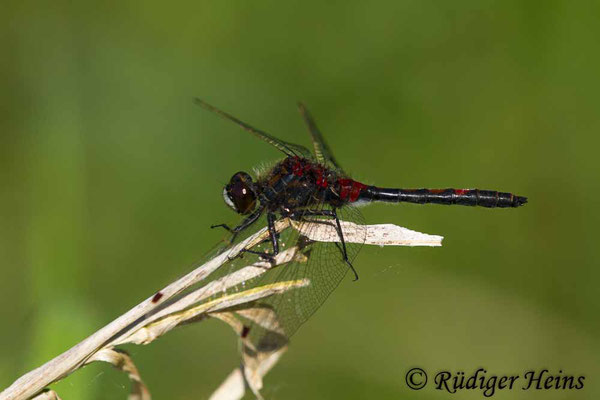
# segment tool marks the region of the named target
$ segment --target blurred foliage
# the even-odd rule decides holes
[[[221,188],[233,173],[280,157],[275,150],[191,103],[196,95],[283,139],[304,144],[309,140],[295,106],[297,99],[306,102],[343,166],[357,179],[388,186],[421,187],[473,187],[510,191],[530,197],[528,206],[514,211],[434,206],[374,206],[363,210],[369,222],[388,222],[447,237],[441,249],[365,248],[355,263],[361,278],[356,284],[347,279],[294,338],[291,349],[265,381],[267,398],[446,398],[450,395],[428,388],[414,393],[405,387],[404,372],[414,365],[432,372],[443,369],[472,371],[482,365],[493,373],[521,374],[531,368],[586,375],[584,391],[514,391],[497,395],[506,398],[598,398],[600,364],[597,241],[599,184],[598,173],[600,68],[598,2],[405,1],[279,2],[82,2],[4,2],[0,18],[2,57],[0,80],[0,316],[0,388],[68,348],[189,269],[224,233],[208,229],[211,224],[238,220],[222,203]],[[156,399],[205,398],[238,363],[235,337],[223,323],[210,321],[172,333],[151,346],[129,348]],[[64,399],[126,398],[128,382],[109,366],[93,365],[54,386]],[[481,398],[480,391],[462,392],[460,398]]]

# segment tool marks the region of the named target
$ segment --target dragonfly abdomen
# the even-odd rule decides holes
[[[435,204],[453,205],[480,206],[490,208],[504,208],[521,206],[527,202],[527,198],[510,193],[487,190],[473,189],[404,189],[382,188],[372,186],[368,186],[359,194],[359,199],[371,201],[377,201],[397,203],[398,202],[406,202],[420,204],[426,204],[430,203]]]

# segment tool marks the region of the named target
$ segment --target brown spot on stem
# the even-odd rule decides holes
[[[162,294],[160,291],[158,292],[153,296],[152,301],[153,303],[157,303],[163,296],[163,292]]]

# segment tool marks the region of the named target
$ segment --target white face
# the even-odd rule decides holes
[[[223,197],[226,204],[235,211],[236,211],[235,205],[234,204],[228,195],[227,192],[226,188],[224,188],[223,191]]]

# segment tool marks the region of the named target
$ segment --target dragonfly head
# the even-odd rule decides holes
[[[226,204],[239,214],[250,214],[256,208],[257,202],[257,196],[255,186],[250,175],[244,172],[238,172],[233,175],[229,182],[225,187],[223,191],[223,197]]]

